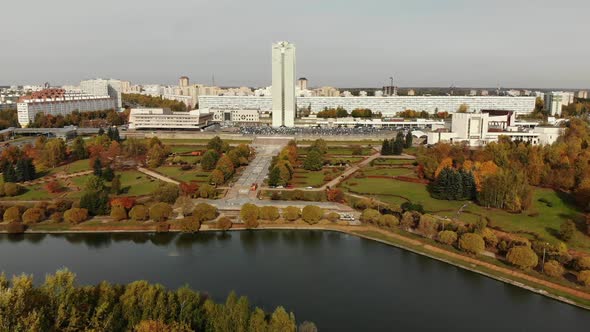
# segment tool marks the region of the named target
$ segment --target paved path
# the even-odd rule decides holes
[[[142,167],[138,167],[137,170],[147,175],[162,181],[172,183],[178,185],[181,183],[171,178],[170,178],[158,173]]]

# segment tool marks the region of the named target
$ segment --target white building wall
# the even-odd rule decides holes
[[[385,116],[394,116],[398,113],[409,109],[417,111],[426,111],[433,114],[437,111],[455,113],[462,104],[468,104],[469,110],[477,112],[483,110],[507,110],[514,111],[519,114],[529,114],[535,109],[535,97],[474,96],[393,96],[391,97],[296,97],[297,107],[302,108],[311,107],[311,111],[316,113],[326,108],[335,108],[339,106],[351,111],[357,108],[368,108],[376,112],[380,112]],[[235,109],[257,109],[268,111],[273,110],[272,98],[264,96],[199,96],[199,108]]]
[[[97,111],[101,110],[114,109],[116,106],[114,99],[106,96],[101,97],[91,96],[83,96],[85,97],[62,98],[47,100],[30,100],[17,104],[18,119],[20,124],[24,127],[28,125],[30,121],[35,119],[36,114],[41,113],[47,114],[55,116],[60,115],[65,116],[72,113],[74,111],[86,112],[87,111]]]
[[[296,103],[295,94],[295,46],[287,42],[280,42],[272,45],[272,108],[273,112],[272,125],[276,127],[284,126],[293,128],[294,124]]]

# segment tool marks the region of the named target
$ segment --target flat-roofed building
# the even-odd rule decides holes
[[[187,112],[173,112],[167,109],[155,108],[140,108],[136,109],[131,109],[129,117],[129,129],[190,129],[199,130],[211,120],[212,116],[210,113],[202,113],[198,110],[195,110]]]

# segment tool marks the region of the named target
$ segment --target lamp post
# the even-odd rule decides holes
[[[545,243],[544,247],[543,248],[542,268],[542,272],[544,273],[544,268],[545,258],[546,252],[546,248],[549,244],[550,243]]]

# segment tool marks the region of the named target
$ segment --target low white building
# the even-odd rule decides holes
[[[22,127],[26,127],[33,120],[38,113],[42,113],[54,116],[60,115],[65,116],[75,111],[85,112],[90,111],[95,111],[113,109],[117,108],[117,100],[108,96],[72,95],[61,98],[45,99],[27,99],[17,104],[18,116],[18,120]]]
[[[503,136],[537,145],[553,144],[562,133],[564,128],[556,127],[546,127],[536,126],[532,129],[520,127],[518,123],[514,121],[514,113],[508,112],[503,116],[498,111],[487,113],[456,113],[452,115],[451,132],[434,131],[427,133],[427,140],[428,144],[435,144],[440,142],[453,143],[465,143],[471,146],[482,146],[492,142],[498,141],[499,137]]]
[[[129,117],[129,129],[192,129],[199,130],[211,120],[211,114],[207,113],[202,113],[198,110],[195,110],[187,112],[173,112],[167,109],[149,108],[143,108],[139,109],[131,109]]]
[[[211,122],[221,122],[244,123],[256,123],[260,122],[260,111],[256,109],[211,109],[207,111],[212,114]]]

